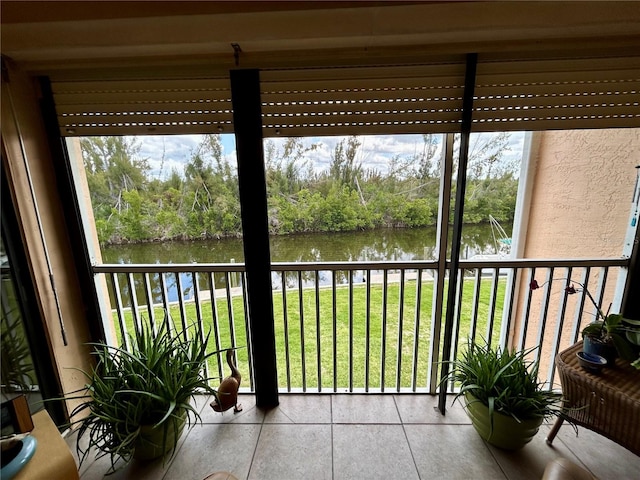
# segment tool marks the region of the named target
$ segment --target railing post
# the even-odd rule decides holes
[[[230,70],[231,91],[234,127],[237,149],[239,190],[241,210],[251,339],[256,395],[256,405],[260,407],[272,407],[278,405],[278,391],[274,323],[268,226],[266,182],[263,149],[259,71],[255,69]]]
[[[464,198],[466,187],[466,174],[472,117],[473,100],[477,62],[477,53],[467,54],[467,58],[463,104],[459,161],[457,173],[457,185],[454,220],[451,249],[451,259],[449,273],[449,279],[446,316],[444,332],[442,357],[444,361],[442,365],[441,379],[445,379],[449,372],[449,366],[448,361],[451,350],[451,344],[453,328],[459,259],[464,203]],[[443,383],[440,389],[438,407],[442,414],[445,414],[446,402],[446,387]]]

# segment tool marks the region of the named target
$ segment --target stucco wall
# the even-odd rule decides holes
[[[529,213],[522,215],[527,223],[524,258],[618,258],[622,256],[636,177],[636,165],[640,165],[640,129],[610,129],[604,130],[553,131],[535,133],[535,145],[531,157],[534,175]],[[554,270],[546,321],[543,325],[540,319],[546,297],[544,289],[533,291],[525,344],[529,347],[537,345],[539,332],[544,328],[546,338],[541,347],[541,374],[546,377],[554,357],[553,341],[558,331],[562,332],[558,350],[562,350],[573,343],[574,334],[594,319],[594,308],[587,299],[581,316],[578,308],[581,295],[568,296],[564,315],[561,310],[566,282],[567,272],[564,268]],[[521,277],[511,339],[515,346],[520,334],[529,286],[528,275]],[[618,269],[612,269],[607,276],[607,285],[601,307],[606,311],[614,299]],[[589,273],[589,291],[595,295],[602,271],[594,267]],[[580,281],[585,270],[578,267],[571,272],[572,281]],[[536,278],[541,285],[547,278],[547,270],[536,271]]]
[[[622,251],[636,175],[635,165],[640,164],[640,129],[610,129],[604,130],[551,131],[541,133],[537,158],[533,159],[536,163],[535,178],[529,215],[529,227],[525,250],[525,258],[550,258],[619,257]]]

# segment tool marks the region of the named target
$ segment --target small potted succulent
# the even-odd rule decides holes
[[[451,362],[452,368],[445,381],[453,380],[460,389],[455,398],[464,397],[466,410],[474,427],[481,437],[489,443],[502,449],[515,450],[523,447],[534,437],[545,418],[557,416],[562,410],[562,394],[547,389],[538,379],[539,361],[529,359],[529,356],[537,347],[521,351],[510,350],[485,344],[481,345],[470,342],[456,361]]]

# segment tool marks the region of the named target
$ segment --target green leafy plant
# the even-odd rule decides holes
[[[210,386],[204,368],[208,358],[218,352],[205,353],[209,335],[202,337],[200,328],[193,326],[182,332],[171,332],[166,321],[156,334],[143,324],[135,333],[129,350],[100,342],[92,344],[97,362],[91,372],[83,372],[88,381],[86,388],[68,394],[65,398],[69,400],[83,400],[71,413],[71,418],[80,417],[70,423],[78,428],[77,448],[81,464],[91,450],[96,450],[98,458],[109,455],[111,462],[110,472],[115,471],[118,458],[122,458],[125,464],[133,458],[144,426],[162,429],[162,439],[161,452],[170,451],[173,456],[181,429],[185,422],[189,425],[200,418],[190,401],[196,393],[217,394]]]
[[[546,389],[538,379],[539,362],[535,360],[528,360],[528,357],[537,347],[519,351],[504,349],[486,344],[482,345],[469,342],[459,359],[452,362],[452,368],[447,379],[451,379],[459,385],[460,389],[455,398],[468,393],[475,397],[475,401],[479,402],[488,407],[491,420],[496,412],[511,417],[520,422],[526,420],[556,416],[561,412],[562,394]]]
[[[584,293],[593,305],[595,309],[595,320],[583,328],[581,333],[583,338],[588,336],[591,341],[602,344],[611,345],[615,348],[619,356],[625,360],[632,361],[638,359],[638,346],[640,346],[640,320],[635,320],[624,318],[620,313],[614,313],[604,312],[586,287],[586,286],[578,282],[573,282],[564,289],[567,295],[572,295]],[[535,290],[542,287],[545,284],[539,285],[535,278],[530,285],[531,290]],[[578,288],[574,287],[578,284]]]
[[[613,344],[619,354],[623,359],[631,361],[637,358],[637,352],[633,345],[639,345],[637,336],[639,332],[640,322],[624,318],[619,314],[608,314],[603,320],[591,323],[584,327],[582,331],[582,337],[589,336],[594,341],[606,344]]]
[[[32,386],[36,384],[35,373],[31,358],[31,353],[22,324],[18,308],[15,307],[6,311],[3,307],[0,322],[0,381],[3,392],[31,392]]]

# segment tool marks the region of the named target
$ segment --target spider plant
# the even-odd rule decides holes
[[[519,351],[504,349],[486,344],[482,345],[470,342],[459,359],[454,361],[450,376],[461,388],[455,399],[462,395],[469,394],[474,397],[473,402],[479,402],[488,407],[490,419],[496,412],[513,418],[519,422],[532,419],[542,419],[560,414],[562,394],[545,389],[543,383],[538,380],[539,361],[527,359],[537,347]]]
[[[217,352],[205,353],[209,335],[203,338],[199,327],[191,327],[184,332],[172,333],[168,327],[169,322],[165,321],[157,333],[144,325],[140,326],[131,340],[130,350],[100,342],[93,344],[96,364],[91,372],[83,372],[88,381],[86,388],[67,395],[66,400],[82,400],[71,414],[71,418],[80,417],[69,424],[78,427],[77,450],[82,464],[90,451],[96,449],[98,458],[109,454],[111,462],[110,472],[115,471],[118,458],[122,458],[125,464],[135,456],[145,426],[149,426],[161,433],[160,456],[170,450],[173,456],[183,425],[201,419],[189,400],[197,393],[216,394],[204,372],[205,363],[209,357]],[[80,441],[86,437],[88,441],[84,444]]]
[[[0,381],[3,393],[8,392],[32,392],[32,385],[36,385],[35,373],[31,358],[31,353],[18,309],[13,308],[6,311],[3,307],[0,322]]]

